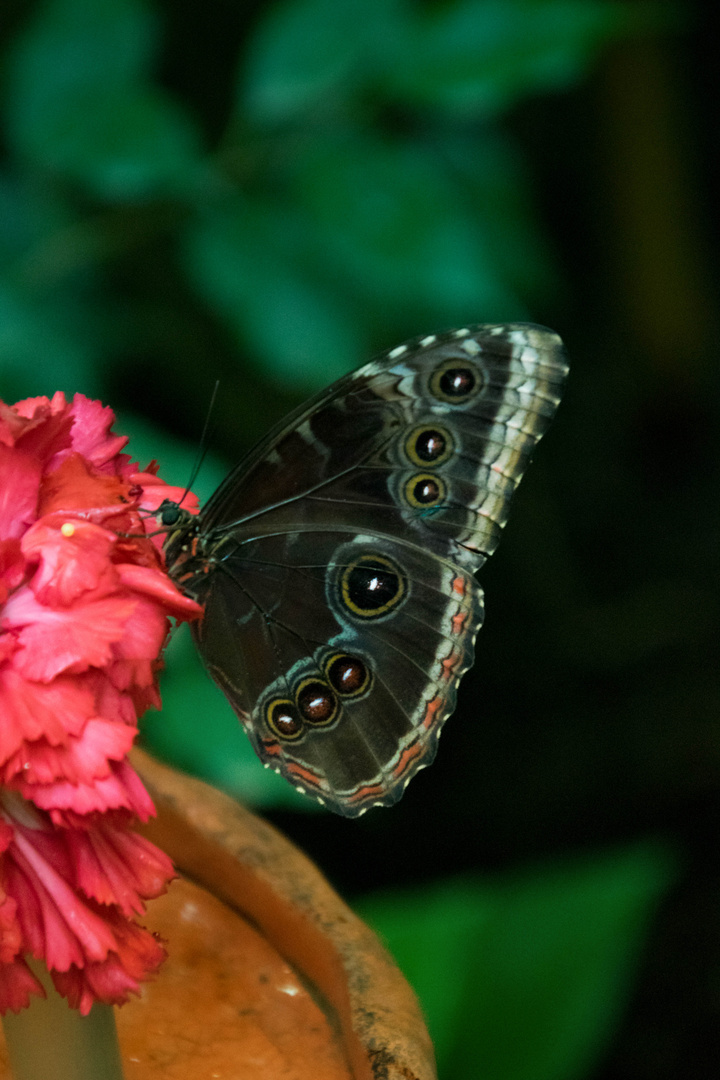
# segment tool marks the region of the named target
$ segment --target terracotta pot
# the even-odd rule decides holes
[[[143,1071],[133,1057],[153,1056],[157,1047],[157,997],[164,994],[163,1023],[177,1022],[173,1036],[167,1028],[167,1052],[176,1036],[189,1043],[195,1064],[172,1077],[255,1077],[264,1077],[371,1080],[433,1080],[436,1076],[433,1051],[414,993],[375,936],[339,898],[309,859],[273,828],[222,793],[139,754],[134,761],[156,804],[159,816],[145,828],[146,835],[171,855],[183,875],[197,884],[171,888],[162,913],[157,902],[152,905],[152,923],[168,940],[172,958],[157,983],[150,986],[142,1001],[120,1010],[119,1029],[127,1080],[159,1075]],[[136,1028],[141,1011],[149,1014],[140,1034]],[[199,996],[196,963],[203,972],[203,991]],[[169,996],[162,986],[170,980],[178,981]],[[210,941],[204,925],[206,918],[213,928]],[[210,1067],[209,1054],[217,1055],[217,1066]],[[197,1047],[188,1026],[201,1037]]]
[[[126,1080],[381,1080],[435,1080],[434,1054],[414,993],[375,936],[338,897],[309,859],[273,828],[222,793],[135,752],[134,762],[154,800],[159,814],[143,831],[172,857],[183,877],[172,885],[167,895],[151,903],[145,923],[167,940],[170,957],[157,980],[145,986],[142,996],[117,1011],[118,1029]],[[0,1050],[0,1076],[4,1076],[3,1055]]]

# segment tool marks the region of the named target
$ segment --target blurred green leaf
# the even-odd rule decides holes
[[[47,232],[66,225],[69,216],[59,199],[53,198],[51,193],[41,193],[8,172],[0,173],[0,270],[12,273],[14,264],[27,257],[28,250]]]
[[[400,33],[406,6],[403,0],[308,0],[287,0],[269,7],[251,40],[246,60],[240,75],[238,104],[241,112],[253,122],[271,123],[293,119],[313,108],[331,114],[341,107],[343,99],[366,83],[374,71],[376,55],[390,48]]]
[[[85,184],[102,198],[109,200],[143,199],[161,192],[181,191],[191,176],[197,145],[195,135],[181,111],[167,97],[149,88],[102,87],[67,96],[37,118],[37,122],[25,129],[22,148],[45,166]]]
[[[440,1075],[459,1080],[474,1080],[479,1074],[498,1080],[570,1080],[586,1073],[609,1038],[628,997],[657,904],[674,878],[674,860],[668,850],[654,844],[644,844],[588,859],[483,881],[462,879],[422,889],[366,897],[354,907],[381,934],[421,999],[436,1047]]]
[[[665,27],[673,16],[667,5],[647,3],[628,4],[609,0],[468,0],[430,5],[415,5],[403,0],[353,0],[339,5],[335,0],[288,0],[271,6],[255,31],[240,80],[239,107],[249,120],[265,123],[294,120],[310,112],[325,118],[341,115],[352,99],[354,111],[379,98],[399,99],[418,108],[442,109],[461,117],[494,115],[524,96],[563,88],[580,78],[607,42],[640,29]]]
[[[0,374],[2,378],[0,397],[6,400],[38,395],[50,395],[58,389],[71,396],[77,389],[92,394],[98,391],[97,367],[99,355],[96,345],[75,318],[80,316],[79,305],[74,305],[68,312],[63,305],[27,296],[12,285],[0,279]]]
[[[553,258],[537,212],[525,165],[511,135],[494,123],[470,128],[447,125],[433,135],[427,151],[443,164],[444,171],[459,193],[458,198],[473,229],[482,236],[488,259],[497,277],[511,292],[523,297],[540,299],[560,293],[562,278]]]
[[[143,199],[167,191],[177,192],[191,180],[199,153],[199,139],[189,119],[175,103],[145,80],[155,42],[155,21],[146,7],[133,0],[112,0],[99,4],[86,0],[55,0],[43,6],[18,41],[10,57],[6,115],[9,143],[22,157],[83,184],[105,200]]]
[[[31,113],[36,112],[54,96],[101,84],[128,85],[146,71],[158,43],[159,23],[150,6],[140,0],[45,0],[36,6],[28,24],[16,40],[12,63],[14,89]]]
[[[91,395],[103,393],[103,365],[113,356],[115,345],[122,336],[113,305],[109,303],[95,266],[102,244],[102,235],[89,218],[79,222],[59,192],[49,185],[34,183],[31,177],[0,176],[0,372],[2,376],[2,395],[7,399],[48,394],[60,389],[70,396],[78,390]]]
[[[328,271],[322,278],[323,254],[311,234],[311,225],[292,205],[257,199],[242,202],[238,199],[207,213],[188,229],[185,246],[185,263],[189,277],[201,295],[237,334],[239,342],[249,345],[257,359],[263,363],[267,377],[281,383],[287,388],[317,389],[366,359],[367,349],[358,312],[329,279]]]
[[[461,117],[492,116],[526,95],[564,88],[584,74],[603,46],[613,39],[666,20],[662,6],[608,2],[604,0],[459,0],[455,2],[420,9],[402,46],[384,72],[386,92],[418,107],[442,108]]]
[[[335,138],[316,135],[306,141],[294,164],[294,196],[308,211],[329,260],[335,260],[344,272],[350,290],[360,288],[376,310],[387,314],[401,311],[421,328],[485,318],[517,318],[526,313],[518,297],[498,273],[481,228],[443,164],[428,147],[418,142],[390,142],[363,136]]]

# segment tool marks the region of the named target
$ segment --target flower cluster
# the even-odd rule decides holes
[[[169,629],[168,616],[189,620],[201,614],[197,604],[180,594],[164,572],[161,536],[147,537],[156,524],[152,514],[165,498],[180,500],[182,492],[161,482],[152,466],[142,473],[121,450],[127,440],[112,433],[112,411],[77,394],[70,403],[60,392],[52,398],[31,398],[11,407],[0,402],[0,1013],[27,1006],[30,995],[44,993],[24,957],[43,959],[58,990],[85,1015],[95,1001],[120,1003],[157,969],[165,954],[161,944],[133,919],[144,911],[145,900],[163,892],[174,871],[168,857],[130,829],[134,821],[154,814],[152,802],[126,757],[137,731],[137,717],[149,706],[158,706],[157,669]],[[194,508],[192,496],[182,504]]]

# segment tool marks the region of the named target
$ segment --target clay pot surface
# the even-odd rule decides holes
[[[143,922],[166,941],[170,956],[156,980],[146,985],[140,998],[117,1010],[118,1031],[126,1080],[342,1080],[436,1080],[433,1051],[415,995],[371,930],[344,904],[311,861],[275,829],[225,795],[136,751],[133,760],[156,804],[158,815],[142,831],[172,857],[182,877],[171,885],[167,895],[151,902]],[[0,1078],[10,1075],[0,1046]]]

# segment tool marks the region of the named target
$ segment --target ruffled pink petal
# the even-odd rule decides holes
[[[26,399],[15,407],[20,415],[26,415],[27,421],[17,435],[14,444],[17,450],[34,458],[46,469],[48,461],[57,453],[70,446],[70,432],[73,424],[63,392],[57,392],[49,402],[47,398]]]
[[[33,889],[42,915],[43,924],[41,930],[45,942],[42,954],[49,968],[65,971],[73,964],[82,965],[86,960],[98,962],[104,960],[109,952],[118,949],[115,934],[106,921],[82,901],[78,894],[42,855],[37,847],[28,840],[26,835],[18,831],[16,835],[13,856],[16,865],[25,875],[26,887]],[[39,936],[25,932],[26,937]]]
[[[9,808],[13,821],[13,844],[18,835],[22,835],[43,860],[65,881],[73,883],[74,879],[73,861],[66,840],[66,834],[57,832],[50,824],[46,816],[33,808],[35,821],[31,823],[22,819],[22,812],[29,807],[21,800]]]
[[[36,890],[33,886],[32,881],[18,863],[14,846],[5,858],[3,870],[5,878],[7,891],[17,902],[17,919],[21,934],[23,951],[39,958],[43,956],[45,941],[44,925],[42,907]]]
[[[0,668],[5,661],[9,660],[18,647],[16,639],[13,635],[0,631]]]
[[[130,485],[123,479],[111,473],[102,475],[80,455],[72,450],[54,471],[44,474],[40,489],[40,498],[38,506],[38,517],[56,513],[81,514],[86,511],[116,506],[120,512],[130,503]]]
[[[120,641],[125,633],[125,624],[133,612],[138,601],[130,595],[119,595],[103,600],[77,603],[70,608],[54,609],[38,603],[30,590],[18,590],[6,603],[3,620],[4,628],[19,628],[18,639],[21,648],[13,659],[13,666],[28,680],[48,682],[63,672],[80,673],[91,667],[102,667],[113,659],[112,645]]]
[[[16,1013],[29,1006],[32,994],[42,998],[46,998],[46,992],[22,958],[17,958],[14,962],[0,965],[0,1015],[10,1011]]]
[[[133,923],[126,922],[116,928],[116,936],[123,939],[119,953],[109,955],[104,962],[87,964],[82,968],[71,968],[67,971],[51,971],[53,982],[58,992],[66,996],[70,1005],[78,1009],[82,1015],[87,1015],[95,1001],[118,1005],[126,1002],[130,993],[139,994],[140,984],[157,971],[166,956],[166,951],[157,939],[146,930]]]
[[[95,718],[88,721],[79,737],[69,736],[64,746],[52,746],[42,739],[27,743],[22,750],[10,757],[0,771],[2,782],[9,786],[18,775],[22,775],[24,785],[47,785],[63,780],[75,785],[108,776],[110,769],[110,760],[119,761],[128,753],[134,740],[135,731],[124,724],[99,718]]]
[[[158,605],[139,595],[135,598],[133,612],[125,619],[123,636],[113,644],[113,660],[135,660],[147,663],[157,658],[167,638],[169,627],[169,622],[166,614]],[[146,569],[140,566],[136,569]]]
[[[45,739],[52,745],[61,745],[71,736],[77,736],[91,717],[96,713],[92,683],[81,677],[60,676],[47,685],[28,681],[16,670],[6,664],[0,667],[0,765],[21,749],[24,743]]]
[[[99,468],[111,463],[129,441],[127,437],[113,434],[110,430],[116,418],[111,408],[102,406],[100,402],[89,399],[77,392],[74,397],[70,411],[74,421],[71,435],[73,449]]]
[[[110,553],[116,540],[115,534],[98,526],[82,520],[69,520],[59,525],[56,518],[50,526],[44,517],[28,530],[22,540],[22,551],[27,561],[38,561],[38,567],[29,585],[37,600],[45,606],[57,606],[66,607],[83,595],[92,592],[95,599],[118,588],[117,572],[110,561]]]
[[[159,689],[157,683],[157,673],[161,666],[161,662],[157,661],[147,666],[147,679],[143,679],[143,673],[140,669],[141,665],[136,662],[133,664],[134,672],[134,685],[130,691],[137,715],[142,715],[150,708],[161,710],[162,704]],[[120,666],[125,662],[121,662],[116,666]]]
[[[134,772],[126,762],[112,762],[109,776],[97,779],[91,783],[70,784],[66,782],[58,782],[46,785],[32,785],[23,783],[19,778],[16,782],[17,790],[27,799],[32,799],[36,806],[49,812],[53,821],[62,825],[62,817],[55,817],[57,811],[70,810],[79,815],[105,812],[118,809],[127,809],[144,821],[155,812],[152,801]]]
[[[137,712],[131,695],[117,688],[113,681],[109,678],[107,669],[101,671],[88,672],[85,678],[93,690],[97,714],[109,719],[116,720],[134,727],[137,725]]]
[[[41,476],[41,465],[36,459],[0,443],[0,540],[17,539],[21,537],[29,525],[36,519]]]
[[[29,420],[19,414],[17,406],[11,407],[4,402],[0,400],[0,444],[10,448],[14,447],[17,440],[27,426]]]
[[[191,619],[202,615],[203,608],[193,600],[181,593],[165,574],[158,570],[138,565],[124,564],[116,568],[120,582],[126,587],[138,593],[142,593],[162,606],[162,610],[168,615],[183,619]]]
[[[105,824],[88,831],[69,830],[67,838],[74,863],[77,882],[84,894],[105,905],[115,904],[127,917],[145,911],[145,900],[161,895],[166,891],[168,883],[175,875],[171,860],[150,842],[125,828],[121,829]]]
[[[137,707],[137,691],[147,689],[155,684],[157,669],[156,662],[141,658],[136,660],[119,660],[110,665],[105,669],[108,677],[120,691],[129,691]]]
[[[15,538],[0,541],[0,607],[4,604],[9,593],[21,584],[25,573],[25,562],[20,541]]]
[[[14,836],[14,831],[10,825],[0,817],[0,855],[8,848],[12,841]]]
[[[17,910],[17,902],[0,888],[0,964],[4,965],[13,962],[21,947],[22,939],[16,916]]]
[[[17,416],[38,421],[66,414],[68,410],[68,405],[63,391],[56,391],[51,400],[45,396],[29,397],[18,402],[12,407]]]

